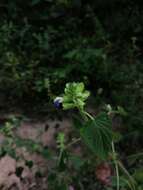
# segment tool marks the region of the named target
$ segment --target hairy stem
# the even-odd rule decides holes
[[[75,139],[70,143],[66,146],[66,149],[78,142],[81,141],[81,138],[76,138],[78,139]]]
[[[118,163],[118,164],[120,168],[121,168],[124,173],[125,175],[126,173],[126,175],[129,179],[132,185],[132,190],[133,188],[135,190],[135,186],[136,182],[133,177],[132,177],[124,166],[119,160]]]
[[[121,189],[120,188],[120,185],[119,172],[118,162],[116,157],[116,153],[114,143],[112,140],[112,149],[113,155],[113,159],[115,166],[116,173],[117,181],[117,190]]]
[[[82,112],[89,118],[92,120],[94,120],[93,116],[87,112],[86,111]]]

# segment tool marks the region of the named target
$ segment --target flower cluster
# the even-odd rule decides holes
[[[86,101],[90,94],[89,91],[85,90],[85,88],[84,84],[79,82],[80,83],[76,83],[75,82],[71,83],[67,83],[65,89],[63,97],[59,97],[55,98],[54,103],[55,107],[58,108],[63,108],[65,110],[76,108],[80,109],[78,110],[83,110],[85,105],[85,101]]]

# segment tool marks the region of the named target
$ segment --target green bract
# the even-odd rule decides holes
[[[68,83],[66,84],[65,93],[63,97],[63,109],[67,110],[68,109],[77,108],[81,110],[83,110],[85,103],[86,99],[88,98],[90,94],[89,91],[85,90],[85,87],[83,83],[78,83],[72,82],[74,83]]]

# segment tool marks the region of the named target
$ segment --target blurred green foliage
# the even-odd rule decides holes
[[[32,0],[18,1],[20,0],[6,1],[2,0],[0,4],[1,17],[0,18],[0,63],[1,67],[0,72],[0,94],[4,94],[6,100],[11,97],[15,100],[27,97],[31,100],[35,97],[49,97],[51,91],[55,94],[59,94],[63,89],[66,82],[71,81],[82,81],[97,94],[98,90],[102,88],[103,91],[100,96],[102,100],[114,105],[122,105],[129,113],[128,130],[142,131],[143,122],[141,118],[143,111],[142,105],[143,101],[142,92],[143,94],[143,72],[142,57],[143,39],[142,35],[143,25],[143,20],[142,16],[143,12],[141,0],[107,0],[91,0],[87,1],[83,0]]]

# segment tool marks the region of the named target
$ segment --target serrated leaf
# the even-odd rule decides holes
[[[86,122],[85,126],[81,128],[80,132],[81,136],[88,147],[93,153],[102,159],[106,159],[111,149],[112,136],[111,123],[111,122],[107,115],[104,114],[106,113],[103,113],[99,115],[93,120],[89,120],[91,121]]]
[[[83,92],[84,88],[84,84],[82,83],[78,83],[78,85],[76,85],[76,92],[78,93]]]

